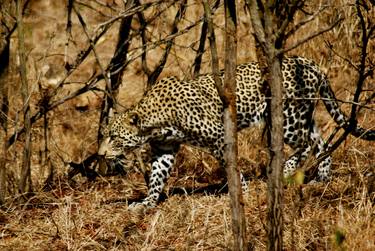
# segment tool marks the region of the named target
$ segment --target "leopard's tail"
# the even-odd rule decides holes
[[[320,96],[323,100],[325,106],[327,110],[332,117],[338,125],[346,130],[350,130],[349,127],[349,123],[347,118],[340,108],[336,99],[333,91],[330,86],[329,82],[325,74],[322,74],[323,78],[321,81],[320,89],[319,90]],[[371,130],[365,129],[357,126],[349,132],[354,136],[366,140],[370,141],[375,140],[375,130]]]

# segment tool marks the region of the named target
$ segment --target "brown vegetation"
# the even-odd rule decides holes
[[[142,215],[129,211],[126,202],[145,196],[146,188],[143,175],[132,171],[125,177],[99,177],[92,182],[78,175],[68,181],[69,161],[80,162],[97,150],[100,105],[103,98],[104,80],[97,84],[97,89],[84,93],[57,106],[48,113],[48,140],[45,144],[44,124],[42,119],[32,125],[32,141],[31,172],[34,195],[19,205],[17,183],[22,165],[22,151],[25,139],[23,134],[8,150],[6,158],[7,195],[0,214],[0,250],[223,250],[232,245],[229,199],[227,193],[204,194],[201,188],[211,184],[221,184],[216,161],[210,156],[189,147],[183,147],[166,191],[168,198],[156,208]],[[327,184],[287,185],[284,192],[284,245],[287,250],[375,250],[375,144],[349,136],[333,154],[333,180]],[[101,37],[95,47],[97,57],[91,52],[60,88],[56,88],[66,74],[66,61],[72,66],[75,58],[87,45],[87,39],[76,15],[72,14],[71,38],[66,32],[66,1],[31,1],[24,17],[25,43],[31,114],[35,114],[41,106],[42,96],[57,92],[53,98],[56,102],[79,89],[94,75],[100,72],[100,65],[107,65],[113,55],[118,35],[119,20]],[[351,101],[355,89],[356,73],[345,58],[357,62],[361,53],[357,46],[359,39],[355,9],[351,0],[329,1],[308,1],[308,10],[325,9],[315,20],[300,29],[286,44],[293,44],[307,33],[329,25],[340,16],[344,20],[330,31],[290,51],[287,55],[298,55],[314,59],[328,75],[338,100]],[[267,206],[265,171],[267,155],[260,127],[244,130],[239,136],[239,164],[250,181],[250,191],[244,195],[248,243],[256,250],[265,250],[267,241],[265,230]],[[200,39],[201,26],[191,26],[187,33],[177,36],[160,77],[176,74],[180,79],[191,78],[194,68],[193,64]],[[21,82],[17,69],[18,40],[17,31],[11,36],[9,83],[9,96],[8,137],[23,125],[22,111]],[[143,72],[140,58],[129,63],[124,73],[116,107],[120,111],[129,107],[140,99],[146,87],[147,77]],[[94,34],[95,28],[123,11],[122,0],[78,1],[74,2],[86,21],[89,34]],[[166,9],[154,21],[146,34],[148,41],[154,42],[169,34],[179,5],[164,1],[158,8],[152,7],[143,12],[149,19],[161,9]],[[238,63],[256,59],[249,17],[243,2],[238,2]],[[188,1],[185,15],[178,27],[180,31],[196,23],[203,15],[202,1]],[[214,21],[221,69],[224,65],[223,42],[224,12],[222,5],[215,12]],[[323,107],[319,106],[315,114],[322,132],[327,137],[333,132],[335,124]],[[374,101],[358,114],[359,123],[366,128],[375,128]],[[147,58],[149,68],[157,66],[166,46],[161,44],[150,50]],[[369,97],[375,88],[374,76],[364,84],[361,102]],[[141,39],[133,39],[128,54],[130,60],[140,54]],[[210,55],[207,50],[203,56],[201,73],[210,72]],[[373,38],[369,47],[370,61],[375,59],[375,42]],[[46,187],[45,182],[52,167],[55,171],[53,182]],[[142,24],[134,18],[131,28],[136,32]],[[351,107],[349,103],[343,103],[342,108],[349,115]],[[369,17],[375,20],[375,6],[368,10]],[[68,47],[64,47],[68,39],[73,39]],[[303,18],[300,12],[295,20]]]

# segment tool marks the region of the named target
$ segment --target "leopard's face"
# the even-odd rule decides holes
[[[139,146],[143,143],[143,138],[140,132],[138,124],[138,115],[133,113],[124,113],[115,118],[110,120],[108,125],[104,128],[103,133],[104,138],[100,145],[99,149],[98,154],[105,157],[107,159],[115,159],[122,155],[123,155]]]

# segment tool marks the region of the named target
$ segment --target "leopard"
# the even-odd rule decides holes
[[[128,152],[138,148],[145,144],[149,144],[151,149],[151,171],[149,179],[147,197],[140,202],[131,204],[131,208],[140,204],[148,209],[156,206],[166,182],[169,177],[177,152],[182,144],[200,148],[212,154],[217,160],[221,167],[225,167],[224,150],[224,131],[223,116],[224,106],[216,87],[213,74],[204,74],[194,79],[181,81],[177,77],[173,76],[162,78],[148,90],[140,101],[127,110],[109,119],[108,125],[104,128],[103,139],[99,147],[98,154],[109,161],[115,161]],[[318,158],[323,155],[327,147],[317,126],[314,117],[314,112],[318,101],[322,100],[326,109],[336,123],[342,128],[349,130],[349,121],[341,109],[328,80],[327,76],[314,61],[303,57],[294,56],[284,58],[281,65],[283,84],[283,118],[284,142],[294,151],[284,163],[283,170],[284,177],[290,177],[309,155]],[[259,63],[255,61],[250,63],[239,64],[236,68],[236,97],[237,127],[238,131],[259,124],[267,118],[269,104],[262,79]],[[317,168],[317,174],[314,180],[321,182],[329,181],[331,177],[331,165],[332,159],[329,154],[321,160]],[[354,136],[366,140],[375,140],[375,130],[367,130],[357,126],[349,132]],[[247,182],[241,172],[241,185],[245,192],[247,188]],[[220,77],[222,84],[224,80],[224,71],[220,71]]]

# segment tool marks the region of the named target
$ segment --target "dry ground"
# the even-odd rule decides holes
[[[91,92],[70,101],[49,113],[49,132],[48,154],[57,173],[51,191],[42,191],[47,168],[43,155],[44,147],[42,122],[33,126],[34,145],[32,173],[35,195],[22,205],[18,204],[18,197],[11,194],[16,188],[10,188],[8,202],[0,212],[0,250],[227,250],[231,245],[231,222],[228,197],[225,192],[209,193],[203,189],[191,193],[190,191],[212,184],[219,184],[221,176],[214,161],[211,157],[189,148],[183,148],[178,157],[177,165],[168,184],[165,200],[157,207],[144,213],[128,211],[127,200],[139,199],[145,195],[146,189],[142,175],[132,172],[126,177],[101,177],[92,183],[77,175],[73,180],[67,180],[68,161],[80,161],[96,150],[97,124],[102,93]],[[286,185],[284,205],[285,233],[284,237],[286,250],[375,250],[375,144],[349,137],[333,155],[333,180],[327,184]],[[328,75],[337,97],[343,100],[350,100],[354,91],[356,74],[348,64],[329,49],[328,42],[342,56],[354,60],[358,58],[355,12],[349,0],[333,1],[334,8],[328,8],[324,14],[299,32],[289,43],[308,33],[326,25],[338,14],[346,18],[338,27],[292,51],[290,55],[301,55],[315,60]],[[64,74],[63,61],[66,16],[63,1],[32,1],[31,9],[26,18],[29,59],[29,82],[33,91],[34,109],[41,92],[37,84],[38,73],[42,73],[41,77],[42,90],[50,90]],[[266,181],[264,175],[267,153],[261,138],[262,129],[255,128],[241,132],[239,146],[239,163],[250,182],[250,190],[245,196],[248,245],[256,250],[266,250]],[[191,47],[199,38],[199,27],[178,39],[161,77],[172,74],[182,78],[189,78],[192,64],[195,54]],[[140,62],[136,61],[126,70],[121,90],[118,109],[122,110],[139,100],[144,89],[145,77],[140,70]],[[239,9],[239,63],[255,59],[248,16],[240,4]],[[58,95],[63,96],[80,86],[97,68],[94,57],[90,57],[70,79],[70,83]],[[115,44],[117,25],[108,33],[98,46],[97,51],[104,66],[112,55]],[[22,147],[21,141],[10,148],[7,167],[10,182],[17,179]],[[328,137],[336,125],[320,105],[315,115],[323,134]],[[73,36],[77,43],[70,47],[69,56],[74,58],[86,41],[77,20],[73,19]],[[18,78],[15,69],[11,79],[15,84],[11,101],[10,117],[16,124],[19,113]],[[153,27],[153,41],[165,31],[177,10],[172,7]],[[81,9],[91,29],[107,19],[82,6]],[[202,14],[200,2],[190,1],[185,23],[190,23]],[[374,128],[375,118],[373,110],[363,109],[359,116],[361,125],[367,128]],[[157,62],[163,47],[150,53],[149,59],[151,65]],[[203,72],[209,72],[209,53],[204,56]],[[223,28],[222,11],[220,9],[215,24]],[[364,89],[375,90],[374,79],[370,79]],[[375,47],[373,42],[369,48],[370,58],[374,59]],[[324,1],[315,0],[311,8],[318,8]],[[16,36],[13,37],[12,53],[16,54]],[[222,32],[218,28],[218,43],[222,44]],[[350,105],[341,105],[345,112],[350,112]],[[369,12],[374,18],[374,9]],[[17,64],[14,56],[12,63]]]

